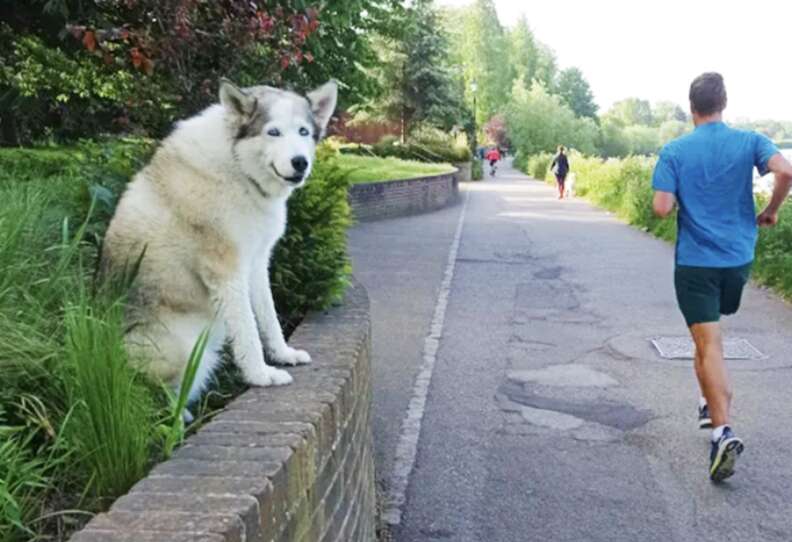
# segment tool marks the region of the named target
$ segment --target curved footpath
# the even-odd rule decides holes
[[[730,361],[735,389],[735,424],[747,447],[736,477],[719,487],[707,481],[708,432],[697,430],[695,415],[697,392],[690,361],[662,361],[649,346],[648,337],[686,335],[685,326],[675,307],[672,282],[673,248],[625,225],[581,200],[557,201],[553,189],[503,167],[496,178],[462,187],[467,204],[420,216],[357,225],[350,235],[355,273],[369,291],[372,309],[375,446],[379,488],[389,499],[385,509],[393,541],[452,540],[456,542],[542,541],[788,541],[792,532],[792,441],[789,390],[792,379],[792,308],[769,293],[750,287],[740,316],[725,320],[726,336],[747,338],[768,357],[760,361]]]

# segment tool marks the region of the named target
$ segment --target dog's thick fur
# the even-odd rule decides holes
[[[108,229],[103,248],[102,269],[105,274],[119,274],[140,262],[130,301],[127,344],[130,355],[154,375],[178,386],[192,349],[203,328],[210,328],[209,342],[189,397],[193,400],[205,386],[219,360],[222,345],[230,338],[235,361],[249,384],[261,386],[290,384],[290,374],[265,363],[265,357],[277,364],[291,365],[311,362],[308,353],[287,346],[276,315],[269,282],[268,266],[272,249],[286,228],[286,199],[310,174],[315,148],[336,106],[337,86],[331,81],[305,96],[265,86],[240,89],[224,80],[220,89],[220,102],[178,125],[164,141],[148,165],[134,177],[123,196]]]

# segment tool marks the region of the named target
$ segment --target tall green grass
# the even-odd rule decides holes
[[[97,212],[90,197],[87,209],[71,175],[49,177],[47,188],[33,181],[20,183],[0,177],[0,375],[0,542],[32,539],[43,531],[66,532],[87,515],[61,512],[66,509],[101,510],[109,501],[125,492],[182,439],[185,429],[180,417],[184,408],[162,384],[150,381],[128,363],[123,341],[124,296],[127,284],[96,284],[93,278],[98,248],[89,240]],[[75,227],[61,217],[82,214],[88,217]],[[62,197],[70,192],[76,199]]]

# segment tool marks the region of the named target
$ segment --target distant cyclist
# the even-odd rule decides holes
[[[559,199],[563,199],[565,191],[565,182],[570,168],[568,159],[566,155],[564,146],[559,145],[557,155],[552,159],[551,168],[556,178],[559,192]]]
[[[486,160],[488,160],[490,165],[490,172],[491,176],[494,176],[496,169],[496,163],[501,160],[501,155],[497,147],[494,147],[487,152],[485,156]]]

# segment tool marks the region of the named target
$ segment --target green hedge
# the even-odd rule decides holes
[[[570,157],[571,172],[575,174],[575,191],[578,196],[585,197],[594,203],[611,211],[629,223],[662,239],[673,242],[676,238],[676,218],[662,219],[655,216],[652,207],[653,194],[651,179],[656,157],[633,157],[603,160],[595,157],[588,157],[573,153]],[[772,288],[787,299],[792,299],[792,244],[792,201],[781,208],[779,224],[773,228],[761,228],[757,245],[753,276],[756,281]],[[531,157],[523,161],[522,170],[528,174],[533,175],[530,169]],[[544,178],[549,182],[555,182],[549,171]],[[764,201],[758,197],[757,210],[763,207]]]
[[[175,419],[171,399],[163,386],[130,369],[123,347],[123,297],[93,283],[99,244],[116,202],[130,176],[149,158],[155,145],[150,141],[132,139],[82,143],[70,148],[0,149],[0,375],[0,538],[2,542],[34,539],[40,534],[74,530],[86,516],[64,510],[99,511],[127,489],[167,452],[166,438]],[[340,299],[350,274],[345,235],[351,219],[347,201],[348,178],[330,151],[322,151],[309,182],[289,201],[289,227],[277,247],[271,267],[272,284],[277,306],[286,326],[291,328],[307,311],[321,309]]]

